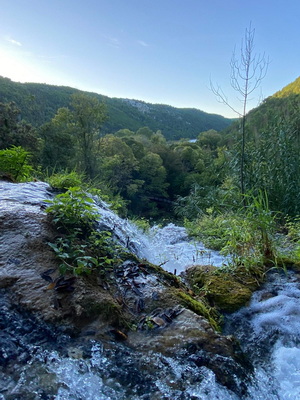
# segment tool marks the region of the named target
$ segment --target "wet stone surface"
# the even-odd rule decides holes
[[[22,190],[18,194],[17,185],[10,186],[9,191],[0,190],[0,242],[2,250],[0,256],[0,400],[108,400],[147,399],[151,400],[172,399],[190,400],[196,398],[189,389],[199,392],[198,386],[211,376],[222,386],[240,395],[244,392],[244,386],[235,382],[237,376],[244,380],[251,369],[239,356],[239,352],[230,339],[214,331],[206,319],[183,307],[176,296],[179,283],[174,278],[145,265],[135,257],[115,267],[108,285],[92,277],[59,277],[57,269],[57,262],[47,242],[55,235],[48,223],[43,206],[43,198],[50,196],[46,183],[19,186]],[[119,328],[121,317],[128,316],[126,333],[122,331],[126,324]],[[122,221],[116,218],[117,223],[121,225]]]

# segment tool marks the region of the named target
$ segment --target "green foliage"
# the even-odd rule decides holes
[[[0,150],[0,174],[7,175],[17,182],[23,182],[29,180],[33,171],[33,167],[30,164],[31,154],[25,150],[21,147],[12,146],[10,149]]]
[[[286,86],[281,90],[277,92],[273,95],[273,97],[278,98],[287,97],[291,95],[300,94],[300,78],[299,76],[296,80]]]
[[[69,189],[73,187],[81,187],[83,183],[84,175],[80,174],[75,171],[67,172],[67,171],[64,173],[57,173],[50,176],[47,180],[48,182],[53,188],[58,189]]]
[[[221,250],[222,253],[230,256],[231,263],[235,266],[242,265],[248,268],[261,265],[267,262],[277,263],[277,246],[275,237],[276,225],[276,215],[269,209],[267,195],[261,191],[258,196],[247,196],[247,207],[242,207],[239,212],[215,215],[211,214],[205,215],[195,221],[186,221],[186,226],[190,234],[203,241],[206,246],[215,249]]]
[[[116,259],[118,251],[118,247],[113,243],[110,232],[104,231],[99,232],[94,229],[96,221],[100,217],[93,200],[79,188],[71,188],[66,193],[58,195],[51,201],[47,202],[51,204],[46,211],[51,215],[52,221],[59,230],[63,231],[63,235],[57,238],[54,242],[49,244],[61,262],[60,267],[61,274],[70,273],[75,275],[90,274],[93,270],[97,270],[100,274],[105,275],[111,268]]]
[[[60,267],[60,272],[62,275],[69,273],[76,275],[91,274],[93,270],[97,270],[100,274],[104,275],[111,270],[113,264],[116,260],[113,255],[114,251],[114,246],[110,239],[111,235],[110,232],[103,231],[101,232],[92,232],[90,236],[83,240],[78,234],[78,230],[73,234],[57,238],[54,243],[49,243],[49,245],[53,250],[58,258],[61,262]]]
[[[138,163],[130,147],[123,141],[119,138],[112,135],[107,135],[99,141],[99,157],[98,164],[101,171],[101,178],[111,189],[114,193],[118,193],[128,198],[130,195],[128,188],[134,183],[134,175],[136,172]]]
[[[57,171],[62,171],[68,169],[74,169],[78,160],[76,156],[76,141],[74,136],[72,127],[66,122],[65,118],[62,114],[63,109],[59,109],[57,113],[53,119],[39,128],[39,133],[43,141],[43,147],[41,155],[41,163],[43,168]]]
[[[144,232],[148,232],[150,229],[151,228],[149,220],[148,220],[144,218],[135,218],[131,219],[132,224],[133,223],[140,229]]]
[[[298,189],[300,185],[300,165],[299,161],[300,153],[299,117],[300,105],[300,101],[292,107],[291,107],[286,115],[282,112],[275,116],[261,131],[251,132],[256,126],[248,126],[248,136],[245,151],[246,156],[245,161],[245,184],[247,191],[251,191],[257,195],[260,189],[267,192],[270,202],[270,206],[273,210],[277,210],[289,215],[297,215],[300,210],[300,194]],[[231,176],[236,178],[239,173],[237,166],[239,162],[240,154],[237,146],[233,146],[231,150]]]
[[[300,217],[299,215],[293,218],[289,217],[288,217],[285,225],[288,231],[288,235],[289,239],[295,242],[300,242]]]
[[[57,229],[62,230],[69,234],[71,234],[75,228],[83,233],[89,232],[93,229],[95,222],[100,216],[96,208],[94,200],[90,197],[81,189],[77,187],[72,187],[67,192],[58,195],[52,200],[46,200],[51,205],[45,210],[51,215],[53,223],[56,225]]]
[[[80,171],[97,188],[110,197],[109,201],[125,215],[135,215],[150,218],[160,218],[172,215],[175,201],[177,214],[182,218],[197,218],[209,209],[213,209],[213,214],[239,210],[241,199],[238,194],[241,159],[239,125],[235,123],[229,131],[218,133],[204,115],[201,125],[199,110],[178,110],[168,106],[147,104],[143,102],[108,98],[98,95],[84,93],[71,88],[34,84],[18,84],[0,77],[0,96],[6,103],[0,104],[0,149],[10,143],[17,146],[24,144],[24,149],[32,153],[34,167],[40,160],[42,173],[46,170],[53,174],[53,185],[58,187],[83,186],[81,182],[70,176],[70,182],[59,182],[64,171]],[[261,106],[247,114],[245,157],[245,190],[257,196],[260,190],[267,192],[270,208],[295,217],[300,211],[300,155],[299,134],[300,96],[297,91],[299,79],[282,95],[266,99]],[[165,137],[170,138],[198,137],[197,143],[191,143],[184,139],[179,142],[166,143]],[[41,121],[48,122],[37,130],[21,119],[20,109],[23,117],[37,126]],[[115,135],[102,135],[116,131]],[[16,103],[7,103],[15,99]]]
[[[271,208],[292,216],[299,214],[300,210],[300,194],[298,189],[300,185],[300,165],[299,161],[300,153],[300,121],[299,114],[300,108],[299,79],[273,96],[266,99],[258,108],[253,110],[247,115],[245,157],[245,190],[258,194],[259,190],[267,191]],[[237,181],[239,173],[238,167],[241,157],[238,126],[236,123],[227,133],[227,139],[235,143],[230,145],[231,169],[229,174]]]
[[[42,144],[42,140],[38,137],[36,129],[21,119],[21,112],[13,101],[9,103],[0,103],[0,149],[5,149],[13,147],[18,148],[22,148],[31,153],[31,163],[35,165],[38,163]]]
[[[99,102],[96,97],[88,96],[82,93],[74,93],[71,97],[70,108],[60,108],[50,124],[45,125],[49,128],[51,135],[56,135],[61,133],[66,140],[70,142],[73,152],[72,159],[75,159],[77,168],[91,178],[96,177],[97,167],[96,160],[99,148],[97,141],[100,136],[100,129],[106,118],[106,108],[104,104]],[[46,137],[46,142],[48,146],[53,146],[52,141],[47,141],[47,134]]]
[[[70,87],[31,83],[20,83],[14,82],[7,78],[0,77],[0,98],[5,102],[9,102],[14,101],[18,107],[22,110],[23,118],[35,126],[39,126],[48,122],[53,118],[59,108],[65,107],[69,107],[72,94],[84,94],[106,104],[108,117],[103,126],[103,132],[108,133],[115,132],[125,128],[135,132],[140,128],[147,126],[153,131],[163,129],[163,135],[169,140],[178,140],[183,137],[188,138],[196,138],[200,131],[215,129],[219,131],[225,128],[231,124],[233,120],[214,114],[209,114],[197,109],[180,109],[165,105],[157,104],[151,104],[140,101],[135,101],[122,99],[112,98],[93,93],[82,92]]]
[[[206,247],[216,250],[220,250],[224,248],[228,241],[228,228],[229,224],[233,226],[233,223],[238,225],[237,217],[235,217],[231,214],[220,214],[216,216],[211,214],[203,214],[203,216],[191,221],[192,220],[185,219],[185,226],[190,236],[194,237],[203,242]]]
[[[296,216],[294,219],[287,217],[286,227],[288,230],[288,239],[293,243],[289,243],[289,256],[292,261],[296,263],[297,261],[299,264],[300,256],[300,216]]]

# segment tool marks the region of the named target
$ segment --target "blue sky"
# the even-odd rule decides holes
[[[231,117],[236,116],[224,105],[219,103],[210,89],[210,79],[226,93],[231,104],[239,110],[241,106],[230,86],[230,61],[235,45],[239,50],[244,33],[250,22],[255,29],[255,53],[265,53],[270,60],[267,75],[250,103],[249,108],[256,106],[260,99],[271,95],[298,77],[300,61],[300,0],[120,0],[0,0],[0,75],[22,82],[37,82],[70,86],[114,97],[132,98],[150,102],[167,104],[179,107],[194,107],[210,113],[216,113]]]

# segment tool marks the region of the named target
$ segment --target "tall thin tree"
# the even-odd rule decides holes
[[[242,105],[241,110],[236,109],[230,102],[220,86],[215,86],[211,80],[210,85],[211,89],[219,101],[227,106],[238,115],[241,120],[241,150],[240,173],[240,178],[241,194],[245,195],[245,155],[246,133],[246,119],[250,97],[259,86],[266,75],[269,63],[269,59],[263,54],[255,54],[254,49],[254,42],[255,30],[250,22],[248,29],[246,28],[244,37],[241,44],[239,55],[237,54],[236,49],[234,49],[230,63],[231,71],[230,82],[233,89],[238,93],[238,97]]]

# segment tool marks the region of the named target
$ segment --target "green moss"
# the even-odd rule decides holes
[[[206,297],[211,304],[215,306],[222,311],[227,312],[233,312],[237,310],[241,307],[245,305],[250,299],[252,294],[252,290],[248,287],[234,280],[229,279],[228,277],[220,276],[215,275],[210,277],[209,281],[205,283],[204,289],[206,293]]]
[[[197,293],[202,295],[212,307],[216,307],[220,312],[234,312],[247,303],[250,299],[253,291],[257,289],[263,280],[266,272],[264,268],[259,267],[246,270],[244,267],[237,267],[231,270],[229,269],[220,269],[209,266],[197,266],[187,270],[187,279],[189,283],[195,291]]]
[[[96,301],[90,298],[91,299],[85,299],[83,306],[84,310],[87,317],[92,319],[96,318],[100,316],[105,321],[110,322],[115,325],[119,325],[122,319],[122,314],[121,307],[116,303],[112,299],[106,298],[100,301],[100,300]]]
[[[300,260],[297,260],[293,257],[283,256],[279,258],[278,257],[277,264],[278,266],[284,269],[286,269],[286,268],[294,270],[296,272],[300,272]]]
[[[194,290],[199,293],[199,289],[201,289],[204,285],[207,279],[208,273],[209,275],[217,270],[217,268],[210,265],[204,266],[200,265],[188,269],[186,273],[187,274],[187,278],[193,289]]]
[[[163,280],[163,282],[169,286],[173,286],[178,288],[184,286],[181,281],[181,279],[177,276],[167,271],[166,271],[161,267],[157,265],[153,264],[150,263],[144,260],[141,261],[138,257],[133,254],[129,253],[124,253],[124,257],[128,260],[129,259],[138,263],[139,268],[143,271],[147,273],[152,273],[156,274],[159,278]]]
[[[181,301],[180,301],[182,305],[191,310],[197,314],[202,316],[206,318],[214,329],[217,331],[221,330],[218,321],[217,323],[218,315],[215,310],[212,309],[208,307],[201,301],[199,301],[193,298],[189,295],[180,290],[179,289],[176,293],[177,297],[179,297]]]
[[[151,264],[147,264],[147,268],[149,271],[150,272],[155,272],[159,275],[164,279],[165,283],[169,283],[172,286],[177,287],[177,288],[182,286],[182,283],[179,277],[171,273],[166,271],[162,268],[159,266],[158,266]]]

